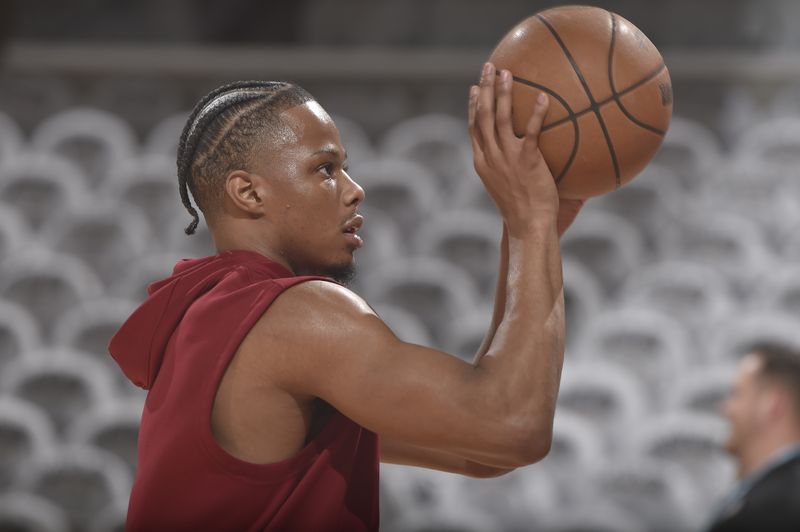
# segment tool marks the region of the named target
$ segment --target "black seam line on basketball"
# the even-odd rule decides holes
[[[614,81],[613,70],[614,47],[616,38],[616,31],[617,23],[616,16],[610,12],[612,23],[612,35],[608,59],[608,78],[612,96],[620,110],[631,122],[640,127],[661,136],[665,136],[664,132],[639,120],[630,113],[623,104],[616,90]]]
[[[572,150],[561,172],[555,178],[555,183],[559,184],[573,163],[577,153],[579,142],[579,128],[577,122],[576,116],[569,104],[565,99],[551,89],[547,87],[517,76],[512,76],[512,79],[517,82],[537,89],[547,93],[557,99],[561,105],[565,108],[568,114],[567,120],[572,119],[574,134],[574,140]],[[541,132],[544,132],[546,128],[542,128]]]
[[[666,64],[662,63],[642,80],[617,93],[619,97],[624,96],[629,93],[655,78],[666,68]],[[543,131],[556,127],[573,119],[570,115],[551,123],[543,127],[542,130]],[[613,95],[598,102],[597,107],[601,108],[610,103],[616,101]],[[574,113],[574,118],[578,118],[594,110],[591,107]]]
[[[610,135],[599,109],[597,103],[594,99],[588,84],[576,62],[558,33],[542,14],[535,15],[546,27],[551,33],[556,40],[562,51],[570,63],[582,86],[589,100],[591,109],[595,114],[602,131],[608,147],[612,162],[615,174],[615,179],[618,186],[621,180],[620,170],[614,146],[611,140]]]

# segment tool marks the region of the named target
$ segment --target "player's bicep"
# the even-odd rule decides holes
[[[322,398],[359,424],[385,437],[415,445],[457,452],[462,451],[466,457],[471,451],[494,450],[502,446],[503,423],[485,415],[485,409],[475,408],[481,371],[461,359],[433,349],[401,342],[361,299],[339,287],[316,281],[293,288],[290,297],[282,296],[273,304],[270,331],[273,346],[280,345],[285,357],[281,372],[282,384],[292,391]]]

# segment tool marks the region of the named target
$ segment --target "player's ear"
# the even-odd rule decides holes
[[[233,170],[226,178],[224,187],[225,199],[237,209],[253,215],[264,215],[266,203],[268,196],[268,191],[265,185],[265,180],[258,175],[242,170]]]

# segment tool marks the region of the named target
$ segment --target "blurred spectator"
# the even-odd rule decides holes
[[[722,411],[732,427],[725,448],[737,459],[740,483],[723,501],[710,528],[710,532],[752,531],[787,532],[800,530],[800,353],[775,344],[763,344],[753,348],[740,361],[730,395],[723,404]]]

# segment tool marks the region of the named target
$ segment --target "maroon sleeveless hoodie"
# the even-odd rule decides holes
[[[200,259],[185,259],[177,263],[172,276],[148,286],[149,298],[131,315],[112,339],[108,349],[132,383],[148,390],[138,441],[138,466],[129,505],[126,529],[132,531],[377,531],[379,519],[378,488],[379,459],[377,435],[361,427],[337,410],[316,437],[294,456],[281,462],[263,465],[249,463],[233,457],[218,445],[211,431],[211,413],[218,386],[235,352],[254,324],[284,290],[315,277],[298,277],[256,252],[236,250]]]

